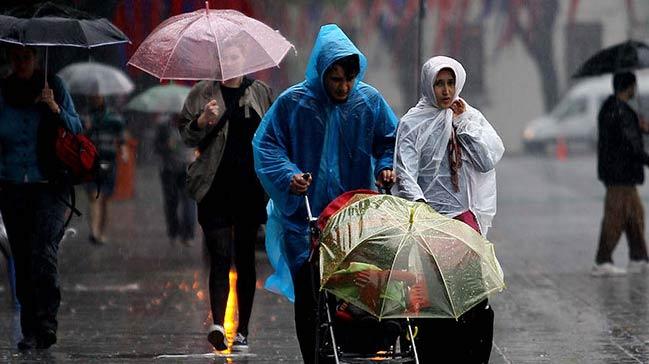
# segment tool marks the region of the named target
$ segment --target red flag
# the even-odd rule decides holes
[[[150,20],[149,28],[147,33],[149,33],[154,29],[157,27],[157,26],[162,20],[161,2],[165,0],[151,0],[150,5],[151,3]]]
[[[171,0],[170,11],[170,16],[178,15],[182,13],[183,4],[183,0]]]
[[[571,0],[568,13],[568,24],[573,26],[575,19],[579,3],[579,0]]]
[[[247,0],[210,0],[210,8],[217,9],[231,9],[239,11],[244,14],[250,17],[254,17],[254,9]]]

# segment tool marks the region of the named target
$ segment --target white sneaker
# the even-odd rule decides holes
[[[618,268],[611,263],[603,263],[601,264],[596,264],[592,269],[591,276],[597,277],[614,276],[626,275],[626,270],[622,268]]]
[[[223,351],[227,349],[227,341],[225,333],[225,329],[220,325],[211,325],[209,330],[208,337],[208,341],[212,344],[215,349],[219,351]]]
[[[645,273],[649,272],[649,262],[644,260],[630,260],[628,264],[627,271],[629,273]]]

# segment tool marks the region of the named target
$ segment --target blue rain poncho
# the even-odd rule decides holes
[[[304,198],[290,193],[289,187],[292,176],[299,173],[311,172],[313,179],[308,191],[308,195],[313,215],[317,216],[328,203],[344,192],[356,189],[372,189],[380,171],[392,168],[397,119],[388,104],[376,89],[362,81],[367,65],[367,60],[337,25],[324,25],[320,30],[307,66],[305,81],[291,87],[280,95],[265,115],[253,139],[255,169],[261,182],[271,199],[268,208],[269,216],[266,233],[266,243],[268,256],[276,272],[266,281],[266,289],[294,298],[290,273],[295,273],[307,260],[310,248],[307,232],[307,217]],[[324,73],[337,59],[357,54],[360,62],[360,71],[345,103],[333,103],[327,94],[323,81]]]

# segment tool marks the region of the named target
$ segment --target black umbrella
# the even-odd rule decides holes
[[[126,35],[105,18],[94,18],[88,14],[77,10],[48,2],[33,6],[17,8],[11,11],[6,15],[0,15],[0,42],[30,46],[46,46],[45,68],[47,74],[47,47],[56,46],[90,48],[130,42]]]
[[[625,71],[630,71],[643,68],[649,68],[649,46],[642,42],[631,40],[606,48],[598,52],[589,58],[578,70],[573,76],[574,78],[594,76]]]

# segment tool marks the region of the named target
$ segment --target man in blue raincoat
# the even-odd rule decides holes
[[[309,60],[304,81],[291,87],[281,94],[264,117],[253,139],[255,168],[260,181],[271,198],[266,240],[269,257],[276,271],[267,284],[273,282],[273,288],[291,297],[291,282],[294,289],[296,330],[303,358],[307,364],[315,359],[315,306],[314,292],[317,288],[317,276],[307,261],[310,251],[307,229],[307,213],[302,195],[307,193],[313,215],[317,216],[334,198],[346,191],[385,186],[395,181],[392,166],[397,119],[388,104],[376,89],[362,81],[367,67],[367,59],[337,25],[330,24],[321,27]],[[272,281],[286,269],[290,270],[291,281]],[[304,178],[303,173],[310,173],[310,177]]]

